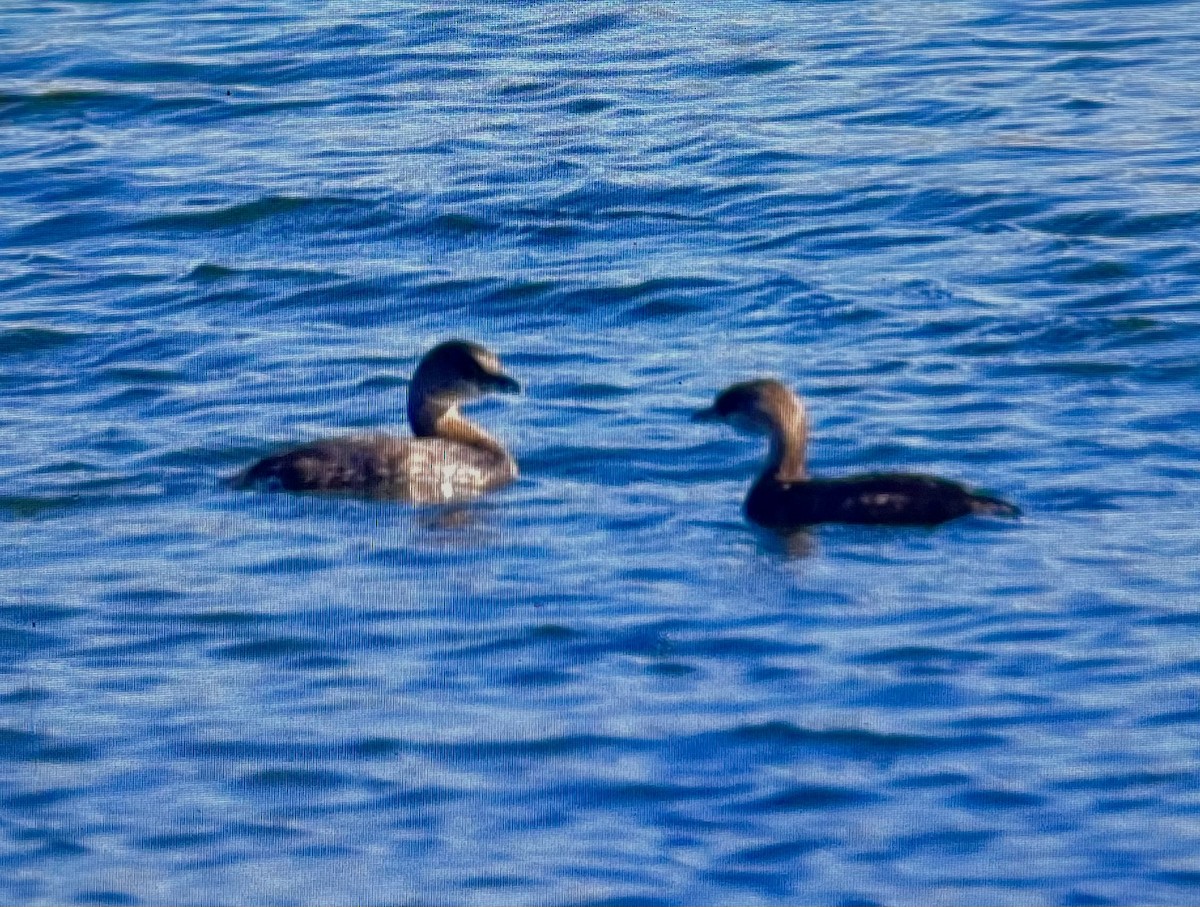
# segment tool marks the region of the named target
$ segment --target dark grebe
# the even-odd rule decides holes
[[[480,345],[454,339],[437,345],[420,360],[409,388],[407,414],[415,438],[400,438],[383,435],[339,438],[316,441],[261,460],[234,479],[235,487],[263,486],[296,491],[348,492],[427,503],[463,500],[506,485],[517,477],[517,464],[499,442],[460,414],[459,406],[490,392],[516,393],[520,385],[502,371],[498,357]]]
[[[899,473],[866,474],[838,479],[809,479],[806,468],[807,421],[804,407],[797,395],[777,380],[765,379],[734,384],[719,394],[713,405],[693,415],[695,421],[721,420],[770,437],[770,450],[767,465],[751,489],[744,505],[747,517],[760,525],[784,530],[825,522],[864,524],[933,525],[970,514],[1018,516],[1018,508],[1002,500],[978,494],[957,483],[928,475]]]

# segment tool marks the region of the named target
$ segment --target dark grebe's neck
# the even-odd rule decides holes
[[[807,479],[806,457],[807,437],[807,417],[802,404],[789,392],[785,398],[771,401],[774,405],[770,409],[770,442],[768,458],[762,477],[770,477],[781,483],[801,482]]]

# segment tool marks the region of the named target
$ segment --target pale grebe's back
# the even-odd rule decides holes
[[[512,393],[519,392],[519,383],[504,373],[497,357],[481,345],[454,339],[437,345],[422,358],[410,383],[407,413],[414,437],[402,438],[385,435],[354,436],[316,441],[262,459],[234,479],[236,487],[258,486],[295,491],[347,492],[426,503],[457,501],[474,497],[512,482],[518,473],[515,461],[499,441],[461,415],[459,406],[490,392]]]

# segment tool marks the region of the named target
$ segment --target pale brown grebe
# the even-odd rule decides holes
[[[384,435],[353,436],[316,441],[265,458],[234,478],[235,487],[259,486],[294,491],[346,492],[425,503],[452,502],[471,498],[513,482],[518,473],[516,463],[500,442],[461,415],[458,407],[490,392],[517,393],[520,384],[504,373],[497,357],[481,345],[454,339],[433,347],[419,362],[409,388],[407,413],[414,438],[401,438]]]
[[[1005,516],[1019,516],[1018,508],[1002,500],[977,493],[956,482],[921,474],[897,473],[866,474],[836,479],[811,479],[806,468],[807,420],[804,407],[798,396],[778,380],[764,379],[733,384],[718,395],[713,405],[693,415],[694,421],[724,421],[770,437],[770,450],[766,466],[752,486],[743,508],[749,520],[767,527],[786,530],[824,522],[864,524],[933,525],[970,514]]]

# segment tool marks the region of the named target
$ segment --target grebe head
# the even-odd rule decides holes
[[[518,393],[521,386],[502,370],[498,357],[481,345],[461,340],[450,340],[435,346],[419,362],[409,387],[407,409],[410,424],[416,436],[438,435],[445,430],[438,427],[448,418],[456,424],[463,422],[457,408],[488,393]]]
[[[693,421],[724,421],[741,430],[759,434],[793,430],[803,425],[804,411],[800,399],[789,389],[776,379],[761,379],[732,384],[719,394],[712,405],[693,414]]]
[[[518,393],[521,387],[516,380],[505,374],[496,355],[479,344],[461,340],[450,340],[437,345],[422,358],[413,376],[410,394],[423,402],[437,401],[447,407],[470,401],[489,393]]]

